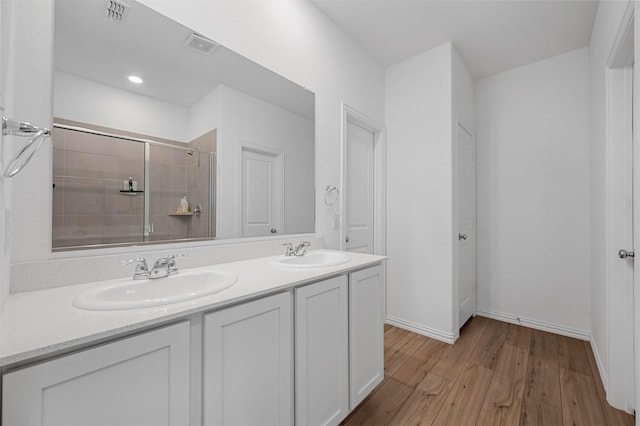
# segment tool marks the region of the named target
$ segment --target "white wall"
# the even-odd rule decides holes
[[[8,180],[4,180],[0,176],[0,320],[2,317],[5,303],[8,297],[9,289],[10,253],[7,246],[8,242],[5,235],[8,230],[6,223],[8,219],[6,215],[10,206],[10,185]],[[7,76],[10,42],[10,3],[3,1],[0,5],[0,115],[5,116],[6,98]],[[9,158],[9,151],[5,146],[5,139],[0,131],[0,174]]]
[[[584,48],[475,81],[477,166],[477,199],[478,221],[477,233],[478,291],[477,308],[480,313],[511,319],[530,320],[564,333],[588,337],[590,328],[590,206],[589,119],[588,50]]]
[[[453,85],[454,117],[454,127],[459,123],[468,131],[473,133],[475,127],[474,118],[474,83],[470,73],[464,61],[457,50],[454,45],[453,52]]]
[[[590,329],[592,346],[598,362],[603,382],[607,384],[609,356],[607,348],[608,336],[607,291],[605,261],[606,257],[605,226],[605,152],[606,130],[605,124],[606,90],[605,68],[619,27],[627,5],[625,1],[613,2],[605,1],[599,3],[589,46],[589,125],[590,177],[590,207],[591,219],[590,223],[591,247],[590,261],[591,307]]]
[[[53,2],[40,1],[24,1],[2,1],[2,43],[2,84],[0,91],[4,91],[2,101],[7,116],[17,119],[27,121],[39,126],[49,126],[51,119],[51,37],[45,36],[52,33]],[[45,149],[49,154],[40,154],[15,177],[2,182],[2,193],[0,197],[0,210],[10,218],[8,229],[2,224],[0,231],[0,250],[3,254],[0,260],[0,306],[2,306],[9,291],[9,272],[6,268],[10,258],[14,259],[14,246],[21,245],[24,251],[33,250],[35,238],[51,234],[51,207],[42,212],[43,207],[51,204],[51,145],[45,144]],[[3,161],[5,162],[25,143],[24,139],[13,136],[4,138]],[[29,229],[29,235],[22,234],[16,227],[16,223],[24,220]],[[4,252],[5,244],[9,244],[10,251]]]
[[[188,1],[144,0],[145,4],[238,52],[316,93],[316,188],[322,188],[328,184],[338,184],[340,176],[340,104],[345,102],[377,120],[382,121],[384,104],[384,70],[361,46],[347,36],[310,2],[294,0],[286,1],[218,1],[214,2]],[[12,230],[15,236],[13,240],[12,262],[27,262],[62,257],[96,256],[101,252],[84,251],[53,255],[50,248],[51,228],[51,145],[47,145],[26,171],[14,179],[14,197]],[[29,32],[20,40],[21,46],[31,56],[19,68],[20,78],[12,88],[21,95],[20,108],[15,109],[16,114],[21,112],[35,122],[44,125],[51,120],[51,89],[52,3],[34,0],[25,0],[14,3],[24,8],[39,8],[30,17]],[[325,234],[327,247],[338,247],[338,231],[331,228],[331,223],[317,221],[316,231]],[[325,218],[321,191],[316,191],[316,218]],[[121,252],[135,252],[136,248],[123,248]],[[154,246],[159,250],[164,250],[164,246]]]
[[[188,127],[188,135],[187,140],[191,141],[204,134],[212,130],[220,128],[221,112],[221,102],[220,85],[190,107],[188,111],[189,120]]]
[[[55,117],[158,137],[186,143],[190,141],[187,133],[189,121],[188,109],[181,106],[110,86],[62,72],[56,71],[54,75],[54,99],[53,109]],[[55,96],[56,92],[61,95]]]
[[[279,231],[287,234],[313,232],[314,203],[313,170],[314,158],[314,122],[261,100],[225,86],[219,86],[221,101],[221,118],[218,136],[217,152],[218,160],[217,228],[219,238],[235,238],[239,236],[239,213],[238,150],[239,142],[280,150],[284,152],[284,230]]]
[[[385,119],[387,126],[387,253],[389,257],[387,268],[387,318],[416,331],[446,340],[454,340],[457,323],[454,319],[453,300],[453,247],[452,243],[453,217],[452,131],[453,127],[452,106],[452,44],[446,44],[389,67],[386,71]]]

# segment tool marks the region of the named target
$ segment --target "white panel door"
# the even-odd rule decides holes
[[[348,350],[348,288],[346,276],[342,276],[299,288],[295,290],[296,308],[295,334],[296,358],[296,425],[337,425],[345,418],[349,411]]]
[[[369,131],[349,121],[347,122],[346,163],[345,191],[346,205],[345,228],[346,232],[345,249],[349,251],[373,254],[374,246],[374,134]]]
[[[384,344],[383,340],[384,328],[384,269],[383,265],[379,265],[349,274],[349,338],[350,358],[349,362],[350,374],[350,408],[354,409],[384,378]]]
[[[476,312],[476,280],[475,225],[476,199],[475,192],[476,184],[475,149],[473,137],[458,124],[457,134],[458,152],[458,210],[459,276],[458,284],[459,312],[459,328]]]
[[[241,236],[250,237],[274,235],[283,232],[283,177],[284,173],[282,153],[244,146],[240,149],[240,230]]]
[[[204,425],[240,425],[244,426],[261,425],[288,425],[293,423],[293,349],[292,298],[291,293],[283,293],[228,308],[205,315],[203,401]]]
[[[95,426],[130,425],[189,425],[189,322],[184,322],[86,350],[6,374],[3,379],[2,424],[14,426],[25,425]]]

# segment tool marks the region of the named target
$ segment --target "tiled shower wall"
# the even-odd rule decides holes
[[[192,150],[188,151],[168,147],[151,145],[149,161],[150,175],[150,221],[153,225],[153,231],[148,237],[152,241],[193,238],[206,238],[209,234],[209,199],[210,162],[208,153],[198,152],[198,148],[202,151],[209,151],[211,146],[215,149],[215,130],[196,139],[187,145]],[[186,194],[192,214],[197,205],[201,205],[201,213],[192,215],[175,215],[176,211],[179,210],[181,198]]]
[[[149,190],[149,212],[154,231],[146,239],[150,241],[191,238],[205,238],[209,236],[209,153],[197,153],[196,146],[203,152],[214,151],[216,144],[216,131],[212,131],[191,142],[188,147],[193,149],[192,156],[183,150],[162,146],[151,145],[149,163],[150,185],[144,185],[144,143],[56,128],[54,132],[53,248],[62,247],[144,241],[144,193],[134,195],[121,192],[124,181],[130,177],[138,183],[138,190]],[[184,195],[188,197],[192,211],[197,203],[202,206],[202,214],[190,216],[172,216]],[[81,127],[92,128],[86,124],[70,123]],[[112,129],[95,129],[118,134]],[[184,146],[179,141],[174,144]]]
[[[53,247],[61,247],[143,241],[144,199],[141,193],[137,196],[123,195],[120,191],[123,187],[123,181],[130,177],[138,182],[138,189],[144,189],[144,144],[73,131],[54,128],[53,133]]]

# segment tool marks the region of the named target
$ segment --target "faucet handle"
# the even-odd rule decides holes
[[[135,258],[126,260],[121,260],[120,263],[122,265],[128,265],[132,263],[137,263],[135,271],[133,277],[134,280],[146,278],[149,278],[149,273],[148,266],[144,257]]]
[[[288,242],[290,243],[285,243],[281,245],[287,248],[286,249],[285,256],[291,256],[295,253],[292,243]]]
[[[178,272],[178,267],[177,269],[176,263],[174,259],[177,258],[188,257],[188,255],[184,254],[171,254],[166,257],[166,259],[168,263],[167,268],[168,266],[168,274],[170,275],[177,274]]]
[[[310,247],[311,243],[307,241],[302,241],[297,245],[293,251],[294,255],[297,256],[303,256],[306,252],[306,247]]]

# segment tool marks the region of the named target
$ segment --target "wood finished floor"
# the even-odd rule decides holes
[[[588,342],[475,316],[462,328],[459,340],[453,346],[385,324],[385,379],[369,397],[344,421],[342,425],[449,425],[453,426],[476,425],[558,425],[633,426],[635,420],[633,416],[608,405],[590,346]]]

